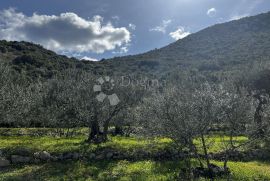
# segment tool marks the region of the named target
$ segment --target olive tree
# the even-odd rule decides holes
[[[232,80],[228,83],[226,83],[220,86],[220,97],[219,101],[220,109],[220,118],[218,124],[222,128],[218,135],[219,135],[221,140],[222,150],[225,154],[224,159],[224,168],[227,168],[227,163],[231,153],[238,150],[251,143],[255,140],[251,138],[244,140],[240,143],[239,142],[238,136],[244,136],[248,137],[250,133],[250,129],[253,121],[254,109],[253,103],[252,101],[252,97],[249,96],[247,91],[244,87],[240,87],[234,84]]]
[[[112,123],[116,123],[116,119],[118,115],[123,114],[131,107],[138,102],[141,97],[139,93],[140,91],[134,88],[130,87],[122,87],[118,85],[106,85],[113,83],[113,78],[107,77],[97,77],[90,74],[84,74],[79,77],[78,83],[76,87],[77,98],[73,106],[74,106],[78,115],[79,121],[85,126],[89,128],[88,142],[94,142],[98,143],[100,142],[107,141],[108,130]]]
[[[76,70],[68,70],[61,75],[58,75],[47,81],[43,83],[42,88],[42,100],[39,107],[36,110],[36,112],[39,122],[37,120],[37,125],[42,126],[58,128],[56,130],[57,135],[60,136],[64,135],[67,136],[71,136],[76,129],[79,125],[78,113],[75,106],[77,103],[79,95],[77,88],[79,84],[78,79],[80,76],[80,72]]]
[[[40,86],[38,83],[34,84],[31,84],[22,78],[13,77],[13,74],[9,68],[2,63],[0,63],[0,109],[1,125],[6,126],[20,127],[23,126],[29,126],[33,123],[34,119],[33,110],[39,101],[39,96]]]
[[[256,140],[265,144],[265,140],[269,139],[269,119],[268,119],[270,100],[270,70],[266,67],[270,67],[268,63],[258,63],[260,64],[255,64],[251,67],[245,71],[241,72],[238,82],[238,84],[243,86],[248,93],[248,97],[252,98],[253,104],[253,121],[249,127],[249,133],[248,135],[251,140]],[[260,144],[255,144],[253,145],[260,146]]]
[[[156,134],[168,137],[172,139],[181,146],[188,148],[189,158],[194,153],[203,167],[203,164],[197,150],[202,148],[202,151],[208,167],[210,169],[210,160],[208,156],[208,147],[207,140],[209,137],[210,131],[210,127],[217,122],[219,110],[219,98],[218,91],[208,84],[203,85],[195,88],[191,87],[169,88],[165,92],[156,94],[152,97],[145,100],[146,104],[145,105],[142,117],[147,119],[144,123]],[[193,141],[196,139],[198,140],[198,145]]]

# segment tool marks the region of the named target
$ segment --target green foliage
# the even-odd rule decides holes
[[[58,55],[51,51],[44,49],[42,46],[26,42],[8,42],[3,39],[0,43],[0,50],[5,50],[0,53],[0,59],[1,61],[9,63],[9,65],[21,75],[24,75],[29,78],[33,80],[37,80],[38,79],[42,80],[46,80],[53,77],[53,76],[61,74],[64,70],[72,68],[79,68],[83,70],[89,70],[89,67],[91,67],[90,62],[85,62],[77,61],[76,59],[67,57],[62,55]],[[87,64],[88,68],[85,68]]]

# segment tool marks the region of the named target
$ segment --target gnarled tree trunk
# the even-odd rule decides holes
[[[259,137],[263,137],[265,133],[264,131],[263,124],[262,116],[263,112],[263,105],[266,104],[266,100],[259,95],[258,96],[254,96],[259,102],[258,106],[256,108],[254,116],[254,122],[256,123],[257,129],[255,134]]]

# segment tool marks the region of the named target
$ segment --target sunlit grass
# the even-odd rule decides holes
[[[108,148],[123,151],[127,151],[132,152],[141,149],[141,150],[156,151],[170,147],[173,142],[169,139],[165,138],[161,138],[149,139],[137,137],[123,137],[117,136],[113,137],[109,137],[109,141],[99,144],[100,145],[90,144],[85,142],[86,138],[85,136],[77,136],[69,138],[60,138],[48,136],[35,137],[29,136],[0,136],[0,148],[6,150],[10,153],[14,150],[21,148],[25,148],[33,152],[45,150],[51,153],[59,154],[65,152],[92,152],[98,149]]]
[[[0,180],[53,180],[109,180],[142,180],[157,181],[161,180],[167,181],[176,180],[181,168],[185,167],[184,162],[179,160],[171,161],[157,161],[149,160],[133,161],[121,160],[104,160],[102,161],[94,161],[90,162],[82,161],[65,162],[38,164],[39,165],[12,166],[5,170],[0,171]],[[45,150],[51,153],[57,154],[67,152],[79,152],[84,153],[96,151],[99,149],[113,149],[125,152],[133,153],[137,151],[142,150],[152,153],[165,149],[172,149],[174,145],[172,140],[168,138],[157,138],[109,136],[109,141],[98,145],[85,143],[87,136],[85,133],[88,130],[78,130],[82,133],[70,138],[49,136],[46,134],[42,136],[18,136],[17,133],[31,133],[38,130],[34,129],[22,129],[8,130],[16,136],[0,136],[0,149],[5,150],[5,153],[12,154],[17,148],[25,148],[33,152],[38,151]],[[228,165],[232,172],[231,179],[237,181],[270,180],[270,163],[255,162],[229,162]],[[207,143],[209,147],[209,152],[219,152],[223,150],[225,145],[229,143],[229,137],[217,135],[207,137]],[[247,138],[243,136],[234,137],[235,144],[241,144],[247,141]],[[200,139],[195,139],[194,142],[200,150]],[[216,161],[211,162],[221,166],[223,163]],[[199,164],[193,160],[193,167]],[[227,180],[227,178],[220,178],[217,180]],[[42,130],[49,133],[52,130]]]
[[[227,147],[229,146],[230,138],[229,136],[212,135],[206,137],[206,141],[209,153],[215,153],[224,151],[226,148]],[[233,139],[234,146],[239,146],[241,143],[241,145],[247,142],[248,140],[248,138],[244,136],[234,136]],[[196,139],[195,138],[194,142],[197,146],[197,147],[201,153],[202,151],[202,143],[200,138]],[[239,148],[239,150],[243,150],[246,148],[243,146]]]
[[[168,138],[156,138],[134,137],[109,136],[109,141],[102,143],[98,145],[93,144],[89,144],[84,141],[87,139],[86,128],[78,129],[78,131],[83,134],[78,134],[77,136],[65,138],[66,137],[60,137],[46,136],[47,134],[44,136],[0,136],[0,148],[8,151],[8,153],[12,153],[13,150],[20,148],[25,148],[33,152],[45,150],[51,153],[57,154],[67,152],[79,152],[83,153],[88,152],[93,152],[99,149],[103,149],[108,148],[123,151],[129,152],[133,152],[137,150],[144,150],[150,152],[155,152],[164,149],[168,149],[173,148],[174,145],[172,140]],[[225,146],[229,144],[229,137],[227,136],[212,135],[212,136],[206,138],[208,147],[209,147],[208,151],[212,153],[216,153],[225,150]],[[29,129],[9,129],[8,131],[16,135],[18,132],[29,133],[40,130],[35,128]],[[242,144],[248,140],[245,136],[237,136],[233,138],[235,145]],[[202,152],[202,146],[200,138],[194,140],[194,142],[197,146],[200,152]],[[40,129],[44,132],[50,132],[52,129]],[[0,130],[0,132],[4,130]]]
[[[269,181],[270,179],[270,163],[265,162],[252,161],[254,162],[228,162],[228,166],[232,172],[232,177],[236,179],[234,180],[249,181],[256,181],[254,180],[261,181]],[[212,161],[215,163],[221,166],[222,164],[219,162]]]
[[[13,150],[17,148],[25,148],[34,151],[44,150],[49,151],[53,153],[68,151],[79,149],[78,148],[83,139],[83,137],[82,136],[78,137],[68,138],[57,138],[45,136],[41,137],[20,136],[1,136],[0,139],[0,147],[3,149]]]

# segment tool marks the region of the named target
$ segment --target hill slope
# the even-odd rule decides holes
[[[174,59],[177,57],[182,57],[182,60],[196,60],[200,61],[207,60],[227,61],[237,61],[239,62],[247,60],[251,58],[256,58],[256,55],[270,55],[270,35],[270,13],[267,13],[256,16],[241,19],[241,20],[220,24],[207,28],[184,39],[174,43],[162,49],[160,53],[165,54],[172,55],[170,59]],[[176,52],[174,54],[168,52]]]
[[[215,72],[231,70],[235,68],[239,69],[243,65],[261,61],[270,61],[270,12],[238,20],[212,26],[191,35],[185,38],[160,49],[153,50],[146,53],[132,56],[118,57],[98,62],[79,61],[74,58],[70,58],[58,55],[51,51],[46,50],[40,46],[25,42],[12,42],[0,41],[0,58],[5,61],[8,61],[14,68],[20,72],[27,72],[29,76],[49,78],[56,73],[68,68],[74,67],[99,74],[103,73],[110,74],[141,74],[161,76],[170,72],[188,69],[194,69],[203,72]]]
[[[118,62],[118,66],[120,66],[122,61],[128,62],[129,66],[134,69],[134,65],[138,68],[143,67],[143,68],[147,67],[157,73],[163,73],[167,71],[171,71],[175,69],[195,68],[202,71],[216,71],[230,68],[236,65],[246,64],[255,61],[270,61],[270,12],[238,20],[212,26],[191,35],[181,40],[179,40],[163,48],[151,51],[144,54],[111,59],[114,63]]]

